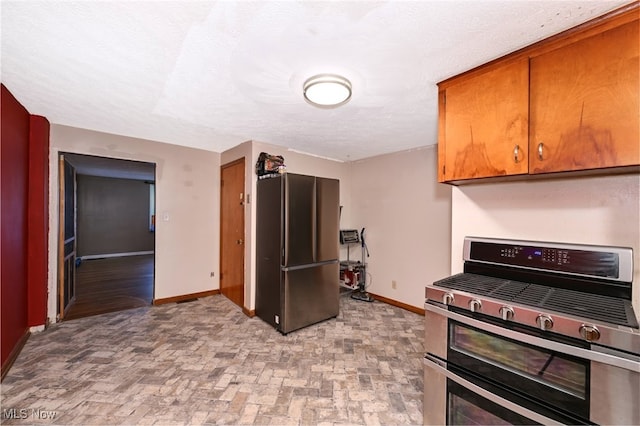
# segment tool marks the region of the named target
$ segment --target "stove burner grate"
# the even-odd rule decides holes
[[[463,291],[481,296],[485,296],[507,302],[547,309],[588,319],[592,321],[603,321],[608,323],[638,328],[638,324],[630,306],[630,302],[624,299],[587,293],[583,292],[528,283],[469,273],[461,273],[435,282],[434,285],[455,290]]]
[[[503,280],[492,277],[481,275],[467,273],[463,273],[434,282],[434,285],[473,293],[479,295],[488,296],[504,300],[510,300],[526,288],[527,284],[517,281]]]
[[[581,317],[608,322],[615,324],[633,326],[637,327],[637,323],[633,324],[636,321],[629,321],[624,299],[607,296],[591,294],[567,289],[547,287],[539,285],[531,284],[517,297],[517,302],[534,306],[562,312],[570,313]],[[534,302],[538,300],[537,304]]]

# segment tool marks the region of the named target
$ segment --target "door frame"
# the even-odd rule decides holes
[[[246,294],[246,264],[247,254],[246,256],[247,240],[246,217],[248,201],[246,187],[246,159],[244,156],[226,163],[220,166],[220,231],[219,240],[220,252],[219,267],[220,275],[219,279],[220,285],[220,292],[222,295],[222,286],[224,257],[230,255],[223,250],[223,229],[224,225],[223,198],[224,194],[223,181],[223,170],[227,168],[235,166],[239,164],[243,164],[242,183],[242,203],[243,207],[242,212],[243,243],[242,258],[237,260],[243,265],[242,278],[242,309],[245,314],[249,316],[253,316],[246,306],[247,299]]]
[[[57,276],[58,304],[56,315],[57,321],[63,320],[65,312],[72,306],[75,301],[76,292],[75,285],[75,269],[77,236],[76,221],[76,205],[77,201],[76,192],[76,171],[74,166],[65,159],[64,153],[59,153],[58,156],[58,210],[58,272]],[[68,241],[65,237],[66,229],[66,191],[66,171],[65,163],[68,163],[72,170],[73,182],[72,181],[73,193],[73,226],[74,230],[73,235]],[[69,284],[73,289],[72,294],[65,306],[65,301],[67,293],[67,278],[69,280]],[[72,241],[73,249],[67,257],[65,251],[65,246]]]
[[[98,155],[64,149],[51,149],[50,156],[51,183],[50,187],[52,191],[58,190],[57,202],[59,206],[50,210],[51,214],[49,219],[50,235],[54,234],[57,225],[57,235],[54,244],[51,237],[49,243],[49,266],[57,265],[51,268],[53,275],[49,274],[49,284],[48,288],[49,294],[47,304],[47,317],[59,322],[63,320],[59,306],[63,303],[64,297],[60,281],[64,279],[64,260],[60,261],[64,256],[64,245],[60,245],[60,239],[64,237],[64,229],[61,225],[61,217],[64,205],[61,201],[60,192],[64,177],[64,164],[60,159],[67,155],[93,157],[116,161],[143,163],[152,164],[154,170],[153,175],[154,189],[155,223],[157,223],[157,190],[158,164],[154,161],[147,161],[139,159],[133,159],[110,157],[103,155]],[[157,235],[154,228],[153,269],[153,279],[152,298],[150,306],[154,304],[156,292],[157,266]],[[74,203],[77,210],[76,182],[74,178]],[[77,227],[77,216],[74,211],[74,227]],[[57,180],[54,173],[57,172]],[[76,248],[74,245],[74,253]],[[77,234],[75,240],[77,241]],[[75,268],[75,261],[73,267]]]

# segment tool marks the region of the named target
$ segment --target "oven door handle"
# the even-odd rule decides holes
[[[640,360],[626,358],[592,350],[585,349],[529,335],[498,326],[456,313],[443,308],[434,303],[426,302],[425,309],[429,311],[494,334],[554,351],[573,356],[632,371],[636,373],[640,373]]]
[[[521,406],[504,398],[500,397],[469,381],[448,370],[447,367],[447,362],[426,353],[424,365],[438,372],[467,389],[485,398],[490,401],[499,405],[530,420],[546,425],[562,425],[562,423]]]

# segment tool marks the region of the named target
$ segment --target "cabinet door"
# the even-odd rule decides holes
[[[439,181],[450,181],[527,173],[528,121],[528,59],[514,61],[478,75],[460,80],[447,87],[440,103],[440,124]]]
[[[581,170],[640,164],[639,111],[639,41],[638,20],[631,22],[531,59],[530,126],[530,173]]]

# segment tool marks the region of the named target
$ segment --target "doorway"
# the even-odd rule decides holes
[[[76,267],[76,248],[77,244],[76,237],[76,170],[63,153],[59,157],[59,225],[58,248],[58,269],[59,273],[58,288],[58,319],[64,319],[67,312],[73,305],[75,301],[76,283],[75,277]]]
[[[245,185],[245,157],[221,166],[221,185],[220,196],[221,200],[220,225],[220,290],[222,294],[244,310],[244,295],[245,291],[244,278],[245,248],[245,211],[246,199],[244,191]]]
[[[68,153],[60,153],[60,175],[64,163],[73,170],[74,174],[65,173],[60,179],[60,222],[61,234],[59,245],[69,245],[69,238],[62,239],[62,232],[73,235],[73,260],[70,261],[66,248],[59,252],[59,297],[58,316],[61,321],[150,305],[154,296],[155,261],[155,164],[142,162]],[[73,287],[69,286],[67,282],[73,282]],[[72,303],[65,302],[72,297]],[[67,206],[73,206],[70,212]]]

